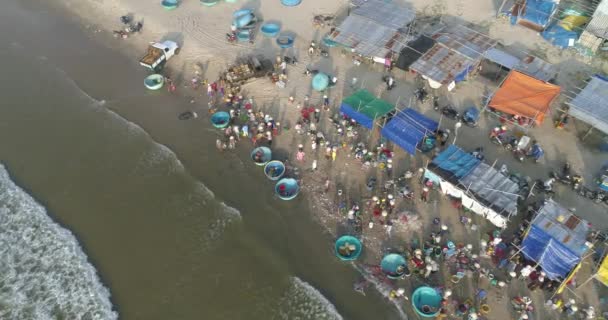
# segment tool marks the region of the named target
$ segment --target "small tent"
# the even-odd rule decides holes
[[[566,278],[573,268],[580,262],[583,255],[589,248],[590,244],[586,241],[589,230],[589,224],[558,204],[552,200],[548,200],[543,206],[532,221],[530,228],[522,243],[522,252],[526,258],[533,260],[539,265],[550,279],[554,280]]]
[[[555,98],[560,94],[560,87],[537,79],[517,71],[511,71],[505,80],[489,101],[488,107],[508,114],[520,116],[534,120],[538,124],[542,123],[546,114]]]
[[[340,112],[347,117],[352,119],[363,126],[369,129],[373,128],[374,121],[385,116],[390,112],[394,110],[394,106],[386,101],[381,99],[377,99],[373,94],[366,90],[359,90],[352,95],[344,99],[340,107]]]
[[[396,114],[381,130],[381,134],[402,148],[413,156],[416,152],[417,145],[421,142],[424,137],[434,134],[438,127],[438,123],[433,120],[428,118],[412,109],[408,108]]]

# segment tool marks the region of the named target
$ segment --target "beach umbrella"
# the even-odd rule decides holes
[[[319,91],[323,91],[328,87],[329,83],[329,76],[323,73],[318,73],[313,77],[312,82],[312,86],[314,90]]]

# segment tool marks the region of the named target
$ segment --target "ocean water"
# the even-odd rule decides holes
[[[45,209],[23,190],[14,184],[5,168],[0,165],[0,268],[2,277],[0,281],[0,319],[117,319],[117,315],[110,302],[108,289],[101,283],[95,269],[88,261],[77,240],[71,232],[60,226],[49,217]]]
[[[159,92],[147,92],[141,83],[145,73],[132,58],[121,53],[120,42],[100,33],[97,37],[43,2],[34,0],[7,0],[0,12],[0,28],[13,31],[0,33],[0,66],[8,76],[0,77],[0,263],[0,319],[246,319],[397,319],[395,309],[371,291],[365,298],[351,289],[359,274],[352,267],[334,258],[330,239],[310,217],[305,199],[282,203],[272,196],[272,185],[247,158],[249,147],[243,145],[234,153],[217,154],[214,144],[217,134],[203,117],[189,121],[177,121],[177,114],[206,104],[190,105],[186,99]]]

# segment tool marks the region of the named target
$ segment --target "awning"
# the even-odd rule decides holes
[[[420,143],[425,136],[434,134],[438,127],[438,123],[433,120],[428,118],[412,109],[408,108],[396,114],[381,130],[381,134],[411,154],[415,154],[418,143]]]
[[[483,56],[488,60],[506,68],[510,70],[520,63],[520,59],[516,57],[501,50],[494,48],[489,48]]]
[[[560,88],[559,86],[544,82],[524,74],[517,71],[511,71],[501,86],[495,93],[489,102],[488,106],[502,112],[513,115],[517,115],[532,119],[538,124],[542,123],[545,115],[554,99],[560,94]]]
[[[590,80],[582,91],[569,103],[570,107],[569,113],[574,117],[583,121],[603,132],[608,134],[608,104],[605,103],[608,101],[608,82],[606,78],[596,75]]]
[[[394,109],[394,106],[386,101],[381,99],[376,99],[375,96],[366,90],[360,90],[343,100],[340,108],[340,112],[368,129],[372,129],[375,120],[385,116]]]

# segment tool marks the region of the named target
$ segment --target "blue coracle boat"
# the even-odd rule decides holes
[[[214,127],[219,128],[226,128],[229,124],[230,120],[230,116],[228,112],[219,111],[221,112],[219,112],[214,113],[211,117],[211,121]]]
[[[274,160],[267,163],[264,168],[264,172],[265,174],[269,179],[274,181],[280,179],[280,177],[282,177],[285,172],[285,166],[282,161]]]
[[[271,160],[272,156],[272,152],[270,148],[266,147],[256,147],[251,153],[251,158],[254,162],[255,164],[259,166],[263,166],[265,165]]]
[[[394,279],[398,279],[409,271],[407,267],[407,263],[404,257],[398,254],[389,254],[384,256],[381,262],[381,267],[382,271],[386,274],[388,278]]]
[[[291,200],[295,198],[298,194],[300,190],[298,183],[295,179],[291,178],[284,178],[279,180],[275,186],[275,192],[281,200]]]
[[[360,255],[362,251],[362,244],[359,239],[349,235],[344,235],[336,240],[335,245],[335,253],[337,257],[344,261],[352,261],[357,259]]]

